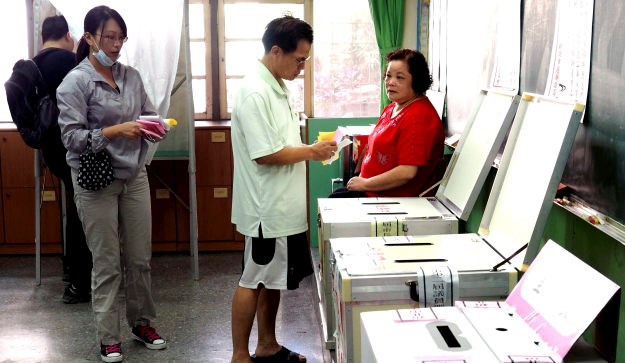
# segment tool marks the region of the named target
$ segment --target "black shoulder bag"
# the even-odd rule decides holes
[[[104,150],[97,152],[93,152],[91,147],[92,141],[92,135],[90,131],[88,135],[86,150],[79,156],[79,167],[77,181],[79,186],[90,191],[97,191],[108,187],[113,181],[113,168],[110,155]]]

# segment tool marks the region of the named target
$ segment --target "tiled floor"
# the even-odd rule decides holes
[[[229,362],[231,353],[230,312],[231,298],[240,273],[241,253],[200,254],[200,280],[191,279],[190,256],[178,254],[155,255],[152,262],[153,290],[159,318],[154,324],[169,343],[168,348],[161,351],[151,351],[131,339],[129,329],[123,333],[124,362]],[[42,281],[40,286],[35,285],[35,256],[0,256],[0,363],[19,362],[79,362],[100,361],[92,319],[90,304],[65,305],[60,301],[63,287],[60,256],[46,256],[42,257]],[[330,362],[329,353],[322,347],[320,331],[316,310],[312,276],[305,280],[299,290],[283,292],[282,304],[278,316],[278,339],[282,344],[306,356],[311,363]],[[254,326],[250,344],[250,352],[254,350],[256,339]]]

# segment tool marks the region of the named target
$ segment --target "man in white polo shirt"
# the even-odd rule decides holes
[[[304,357],[278,344],[275,334],[275,322],[280,300],[280,290],[297,288],[301,280],[313,272],[306,232],[306,175],[305,160],[321,161],[330,158],[337,149],[336,142],[317,142],[310,145],[302,144],[298,115],[289,103],[289,92],[282,79],[293,80],[299,75],[308,59],[313,39],[313,29],[304,21],[288,16],[272,20],[268,25],[262,38],[265,53],[244,80],[234,99],[231,128],[234,163],[232,222],[245,238],[243,272],[232,301],[232,326],[233,354],[231,362],[306,362]],[[251,358],[248,350],[249,338],[255,315],[258,323],[258,344]]]

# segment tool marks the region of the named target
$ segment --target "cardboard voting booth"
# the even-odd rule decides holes
[[[327,348],[334,348],[334,316],[331,293],[332,287],[331,277],[333,269],[330,265],[330,239],[340,237],[359,237],[458,233],[458,218],[466,219],[470,213],[517,110],[520,98],[516,95],[491,91],[483,91],[479,102],[452,157],[435,197],[429,198],[370,198],[338,199],[318,198],[319,250],[320,260],[318,284],[321,318]]]
[[[359,313],[383,308],[440,306],[452,304],[431,304],[420,294],[416,300],[404,282],[415,280],[418,271],[426,266],[447,267],[458,275],[458,288],[454,294],[454,301],[468,299],[497,300],[509,295],[518,280],[518,271],[536,255],[546,219],[583,111],[583,106],[525,94],[519,106],[497,175],[494,181],[478,234],[445,234],[397,237],[339,238],[330,240],[332,253],[329,264],[334,266],[333,287],[333,299],[336,322],[337,362],[359,362]],[[404,291],[400,294],[381,294],[364,299],[355,289],[374,291]],[[537,152],[542,156],[536,160]]]
[[[464,362],[468,363],[501,362],[562,362],[584,331],[619,289],[617,285],[552,241],[548,241],[505,302],[459,302],[453,307],[437,307],[366,312],[361,315],[362,337],[361,362]],[[579,286],[584,286],[593,292],[579,296]],[[575,271],[575,278],[571,278],[570,271]]]

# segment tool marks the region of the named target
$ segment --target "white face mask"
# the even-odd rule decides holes
[[[107,67],[111,67],[115,62],[111,58],[107,56],[103,50],[99,48],[96,43],[96,47],[98,47],[98,51],[92,53],[93,55],[100,64]]]

